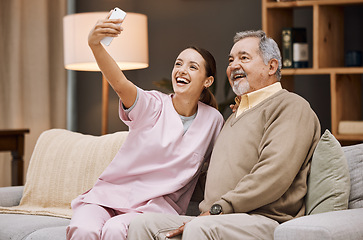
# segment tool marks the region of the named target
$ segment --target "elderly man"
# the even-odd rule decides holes
[[[280,51],[275,41],[267,37],[263,31],[244,31],[236,34],[229,58],[229,64],[226,71],[231,85],[235,93],[241,98],[237,111],[231,115],[225,124],[215,144],[212,155],[207,175],[204,199],[199,206],[202,215],[196,217],[180,216],[161,214],[142,214],[131,223],[128,240],[163,239],[168,238],[189,240],[214,239],[273,239],[274,229],[282,222],[304,215],[305,208],[304,199],[307,189],[307,177],[310,166],[310,160],[321,135],[319,121],[308,102],[299,96],[282,89],[280,82],[281,58]]]

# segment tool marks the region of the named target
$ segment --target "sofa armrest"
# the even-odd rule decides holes
[[[0,206],[4,207],[8,207],[15,206],[19,205],[23,192],[24,186],[15,186],[13,187],[0,187]]]
[[[363,239],[363,208],[358,208],[356,209],[352,209],[330,212],[305,216],[291,220],[281,224],[275,229],[274,236],[274,240],[285,240],[322,239],[336,240],[357,239]]]

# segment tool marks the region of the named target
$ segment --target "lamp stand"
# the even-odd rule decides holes
[[[103,135],[107,134],[108,128],[108,105],[109,99],[108,101],[109,91],[109,84],[107,80],[102,73],[102,135]]]

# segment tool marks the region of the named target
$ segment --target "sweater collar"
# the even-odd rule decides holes
[[[282,89],[281,82],[277,82],[261,89],[242,95],[241,98],[239,106],[237,110],[236,117],[237,117],[242,113],[247,110],[252,108],[264,100],[271,96],[277,92]]]

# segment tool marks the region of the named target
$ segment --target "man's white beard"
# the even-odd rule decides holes
[[[233,84],[232,88],[234,92],[237,96],[240,96],[246,93],[250,90],[250,86],[248,80],[242,81],[245,79],[241,79],[233,82]]]

